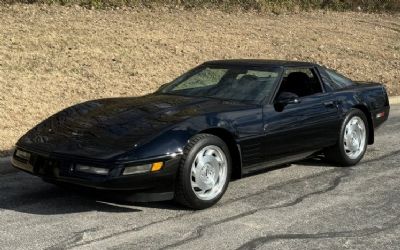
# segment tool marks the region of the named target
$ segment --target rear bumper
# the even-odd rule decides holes
[[[76,163],[64,158],[56,158],[38,155],[31,152],[31,158],[27,161],[16,157],[15,152],[11,162],[13,167],[44,179],[45,181],[53,183],[65,183],[92,188],[104,190],[133,191],[131,197],[138,201],[145,201],[168,200],[173,198],[174,194],[176,175],[180,160],[180,156],[162,161],[164,165],[162,169],[156,172],[129,175],[123,176],[124,164],[119,163],[115,164],[107,163],[107,166],[110,170],[108,175],[100,175],[84,173],[76,171],[74,167]],[[96,167],[100,163],[96,163]]]

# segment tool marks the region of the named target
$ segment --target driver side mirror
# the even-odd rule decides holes
[[[281,112],[282,112],[286,105],[287,106],[289,104],[297,104],[301,102],[298,96],[298,95],[295,94],[290,92],[281,92],[277,98],[276,99],[274,105],[276,111]]]
[[[300,99],[299,99],[298,95],[295,94],[290,92],[284,92],[280,93],[276,100],[276,104],[284,105],[285,106],[289,104],[296,104],[300,103]]]

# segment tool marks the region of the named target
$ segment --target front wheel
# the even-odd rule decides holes
[[[231,171],[231,160],[230,153],[227,146],[220,138],[210,134],[199,134],[191,138],[185,149],[178,175],[177,184],[175,195],[175,200],[184,205],[194,209],[203,209],[211,206],[218,202],[225,192],[229,183]]]
[[[352,166],[358,163],[363,157],[366,151],[368,142],[368,122],[365,115],[362,111],[357,109],[354,109],[348,113],[342,124],[337,144],[336,145],[325,150],[325,156],[331,161],[339,164],[343,166]]]

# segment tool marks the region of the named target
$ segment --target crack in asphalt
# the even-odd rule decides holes
[[[258,249],[257,248],[273,241],[286,240],[293,240],[316,239],[344,238],[348,238],[363,237],[368,236],[389,230],[395,228],[400,225],[399,216],[394,220],[392,220],[383,224],[382,227],[374,227],[357,230],[342,231],[326,232],[307,234],[302,233],[284,234],[271,235],[252,239],[236,249],[238,250]]]
[[[230,199],[224,202],[218,203],[213,207],[217,208],[242,200],[254,197],[264,193],[267,191],[270,191],[275,190],[280,187],[289,185],[303,182],[312,179],[327,175],[328,174],[337,172],[337,169],[329,169],[331,170],[323,171],[318,173],[305,176],[301,178],[289,180],[287,181],[274,184],[260,190],[259,191],[235,198]]]
[[[203,236],[206,229],[210,227],[228,222],[251,215],[261,211],[274,209],[283,208],[294,206],[302,202],[303,200],[312,196],[319,195],[326,193],[335,189],[340,183],[342,179],[350,175],[350,169],[341,169],[341,171],[335,171],[342,173],[331,181],[331,185],[321,190],[308,193],[297,198],[289,202],[279,205],[258,208],[233,216],[217,221],[199,226],[194,230],[190,236],[182,240],[166,246],[159,249],[167,249],[177,247],[183,245],[200,238]]]

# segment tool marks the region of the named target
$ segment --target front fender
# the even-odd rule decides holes
[[[212,118],[207,116],[190,119],[180,124],[167,129],[148,139],[134,145],[134,149],[118,157],[117,161],[126,162],[142,161],[147,159],[164,158],[169,158],[169,157],[182,154],[185,147],[190,138],[204,130],[215,128],[221,128],[235,135],[235,130],[233,122],[223,119]]]

